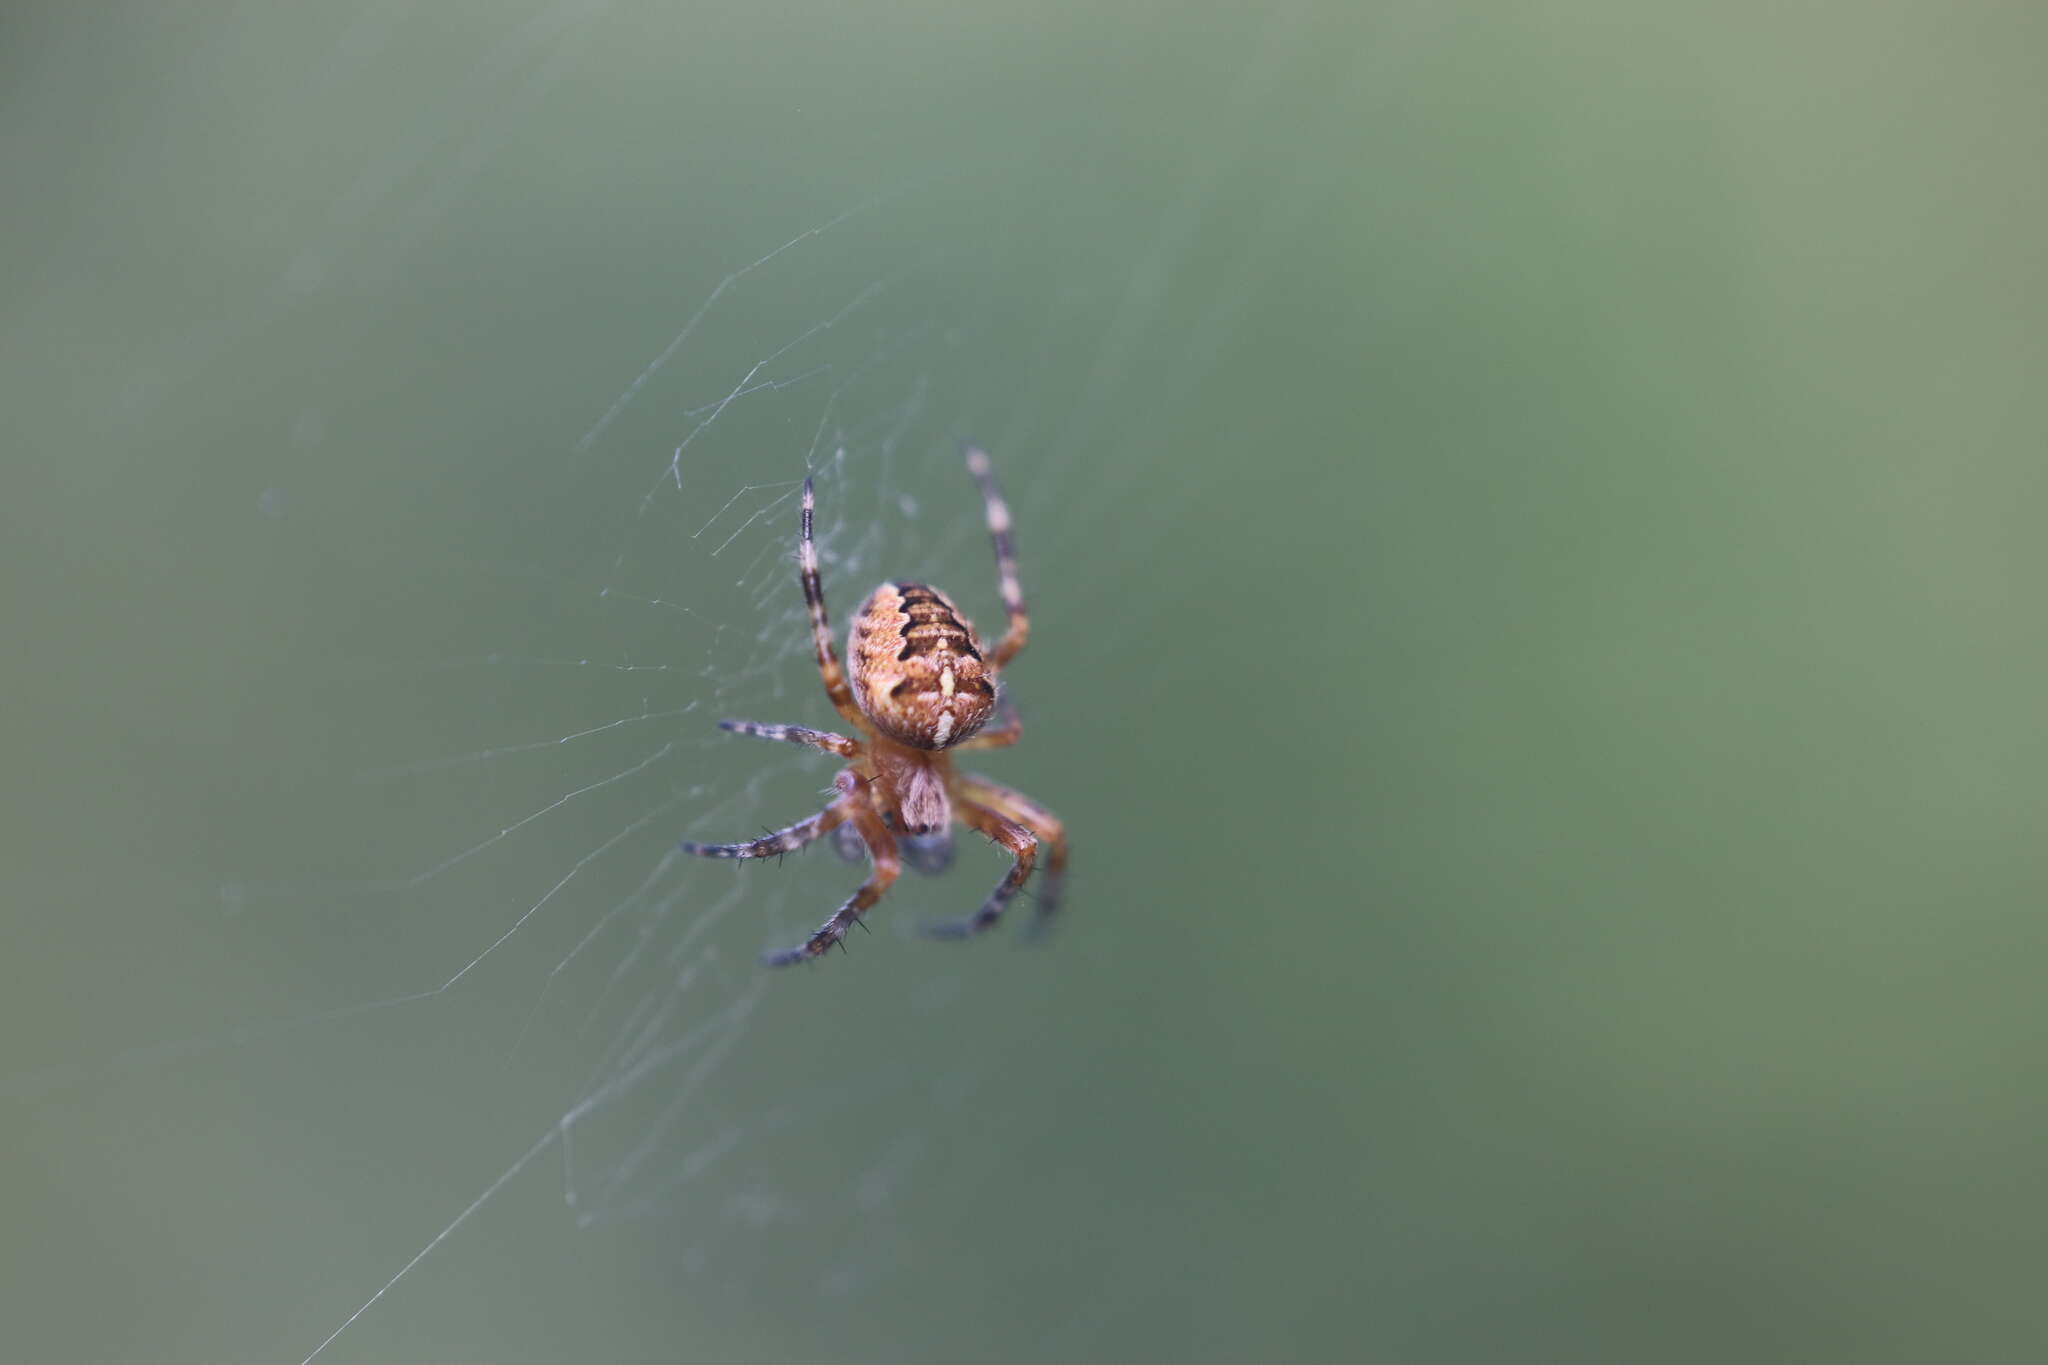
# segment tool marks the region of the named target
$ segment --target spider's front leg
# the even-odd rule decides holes
[[[1059,907],[1068,854],[1068,846],[1063,823],[1049,810],[1023,793],[979,775],[962,773],[959,777],[959,791],[972,803],[992,810],[1022,824],[1049,847],[1049,859],[1036,887],[1037,912],[1033,927],[1034,933],[1046,929]]]
[[[678,842],[682,851],[701,857],[744,860],[776,856],[799,850],[841,824],[847,817],[843,801],[836,801],[818,814],[753,840],[727,844],[709,844],[686,840]]]
[[[875,904],[901,873],[896,841],[870,800],[858,788],[858,778],[850,768],[841,774],[841,790],[847,794],[834,807],[847,806],[846,817],[866,844],[871,861],[870,876],[832,916],[800,946],[763,955],[763,963],[774,966],[788,965],[822,955],[840,942],[864,913]]]
[[[835,786],[841,795],[816,815],[753,840],[728,844],[707,844],[684,840],[679,843],[681,850],[702,857],[744,860],[775,856],[799,850],[854,817],[857,807],[866,804],[858,792],[858,777],[853,769],[844,769],[835,778]]]
[[[1038,840],[1031,830],[969,797],[956,798],[955,811],[961,821],[1008,849],[1014,856],[1013,865],[974,914],[963,919],[937,922],[923,926],[928,936],[945,938],[964,938],[984,931],[997,921],[1030,875],[1035,862]]]

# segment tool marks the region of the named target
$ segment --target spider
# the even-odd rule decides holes
[[[1038,896],[1038,923],[1045,924],[1057,908],[1067,851],[1062,822],[1029,797],[983,777],[953,770],[952,751],[1008,747],[1021,738],[1021,722],[1006,704],[998,728],[982,730],[998,707],[997,674],[1025,645],[1030,630],[1010,538],[1010,518],[985,452],[971,448],[965,459],[982,492],[1007,618],[1006,631],[990,653],[947,595],[921,582],[887,582],[871,591],[849,630],[850,679],[834,649],[812,535],[814,497],[811,479],[804,480],[800,521],[799,574],[823,687],[836,709],[861,735],[857,738],[795,726],[722,719],[719,727],[735,733],[814,747],[851,761],[833,780],[838,796],[816,815],[748,842],[725,844],[680,843],[683,851],[710,858],[753,859],[793,852],[830,833],[842,853],[855,859],[865,850],[871,873],[850,898],[801,945],[764,956],[767,965],[785,965],[821,956],[838,943],[897,879],[904,860],[920,872],[938,872],[951,862],[953,819],[1009,850],[1014,862],[977,911],[967,917],[926,926],[932,937],[965,938],[993,926],[1030,876],[1041,840],[1051,848]]]

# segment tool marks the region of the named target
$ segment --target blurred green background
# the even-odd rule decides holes
[[[2001,1361],[2039,1358],[2044,1209],[2042,534],[2048,129],[2039,9],[2014,5],[647,6],[516,4],[31,7],[8,18],[0,63],[5,777],[0,783],[0,1317],[19,1361],[283,1362],[322,1361]],[[947,878],[902,882],[846,959],[779,975],[753,961],[822,919],[857,875],[820,850],[777,869],[681,863],[675,837],[737,838],[812,810],[829,765],[717,734],[717,715],[825,724],[790,567],[794,481],[816,469],[831,599],[842,613],[882,576],[934,576],[988,624],[998,613],[961,440],[988,443],[1012,492],[1036,634],[1009,677],[1030,733],[982,766],[1060,811],[1077,844],[1067,923],[1047,946],[926,944],[908,926],[973,903],[1000,863],[972,846]]]

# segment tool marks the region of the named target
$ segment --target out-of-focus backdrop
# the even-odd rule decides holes
[[[1894,1361],[2032,1359],[2043,1337],[2044,581],[2044,21],[2034,5],[671,5],[520,3],[26,6],[2,43],[0,696],[0,1320],[21,1362],[327,1362]],[[1001,861],[976,843],[946,876],[903,881],[842,959],[783,974],[754,964],[822,919],[859,875],[822,847],[777,868],[685,861],[673,841],[745,837],[816,808],[829,762],[717,732],[717,717],[826,724],[793,575],[796,483],[815,472],[830,602],[842,616],[882,577],[931,577],[991,625],[995,580],[960,447],[987,444],[1011,491],[1035,636],[1007,678],[1029,732],[981,765],[1062,813],[1077,849],[1065,922],[1045,945],[927,943],[913,926],[976,903]]]

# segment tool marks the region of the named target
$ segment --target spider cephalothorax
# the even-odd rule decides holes
[[[730,719],[719,724],[730,731],[817,747],[852,761],[834,780],[838,797],[817,815],[746,844],[709,845],[684,841],[683,850],[705,856],[748,860],[793,851],[828,833],[853,852],[864,847],[873,865],[870,876],[847,902],[801,946],[769,955],[767,962],[781,964],[817,956],[835,945],[896,879],[905,856],[918,871],[940,871],[950,859],[949,825],[955,818],[1012,852],[1013,865],[974,916],[931,926],[937,936],[965,936],[993,925],[1032,872],[1041,839],[1051,847],[1038,901],[1041,920],[1056,910],[1066,854],[1063,826],[1052,814],[1019,792],[952,768],[951,751],[1013,745],[1022,733],[1014,714],[998,729],[983,732],[998,703],[997,673],[1025,645],[1029,628],[1009,535],[1009,517],[985,453],[970,449],[966,461],[982,488],[1008,626],[993,651],[985,651],[969,622],[946,595],[923,583],[893,582],[880,585],[864,602],[849,633],[850,680],[832,644],[812,533],[814,494],[808,478],[803,489],[799,547],[800,579],[809,611],[814,649],[827,695],[862,738]]]

